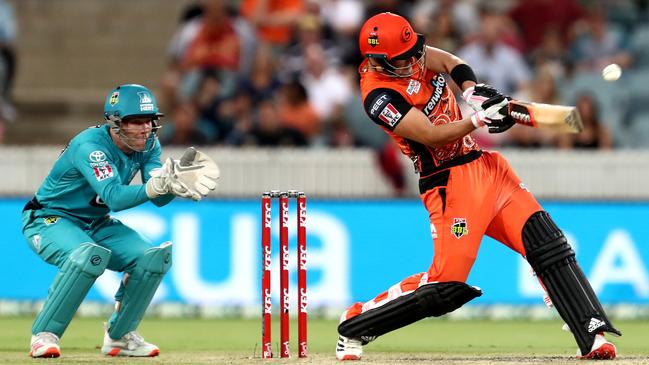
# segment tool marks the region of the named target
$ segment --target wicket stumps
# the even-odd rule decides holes
[[[290,356],[289,343],[289,311],[290,307],[289,298],[289,231],[288,223],[289,209],[289,199],[294,198],[297,202],[297,239],[298,315],[298,353],[300,358],[307,357],[307,300],[306,277],[306,194],[295,190],[283,191],[273,190],[262,193],[262,285],[261,289],[262,297],[262,358],[272,358],[271,329],[272,311],[271,282],[271,226],[272,216],[271,211],[272,199],[279,199],[280,214],[279,219],[280,293],[280,357],[285,358]]]

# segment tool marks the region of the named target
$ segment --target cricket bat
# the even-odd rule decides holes
[[[570,106],[555,105],[515,100],[510,100],[508,110],[509,114],[517,123],[537,128],[550,129],[558,132],[575,133],[580,133],[583,129],[583,124],[579,113],[576,107]]]

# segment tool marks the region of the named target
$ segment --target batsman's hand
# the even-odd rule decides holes
[[[212,190],[216,188],[218,180],[220,176],[220,171],[217,164],[205,154],[190,146],[184,153],[182,157],[178,160],[168,158],[161,168],[153,169],[150,174],[151,178],[147,183],[146,189],[147,195],[151,198],[170,193],[180,197],[189,198],[196,201],[200,200]]]
[[[462,95],[464,99],[475,112],[478,112],[484,110],[483,103],[492,98],[498,96],[504,96],[490,85],[484,84],[481,83],[470,87],[465,90]]]
[[[501,133],[512,127],[515,123],[514,119],[508,114],[508,105],[510,98],[500,94],[499,94],[484,101],[482,105],[483,110],[478,111],[471,116],[471,120],[476,128],[487,126],[489,133]]]

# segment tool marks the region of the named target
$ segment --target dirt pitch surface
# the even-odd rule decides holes
[[[28,358],[26,353],[12,354],[7,357],[3,356],[0,359],[0,364],[64,364],[68,365],[111,364],[117,365],[122,364],[204,365],[223,364],[312,364],[316,365],[329,364],[342,364],[336,361],[332,353],[324,354],[311,354],[307,359],[277,359],[263,360],[241,354],[203,353],[184,353],[162,354],[158,357],[142,359],[128,358],[112,358],[101,356],[97,352],[89,353],[76,352],[57,359],[47,359],[37,360]],[[485,356],[398,353],[374,353],[366,355],[360,362],[347,362],[347,364],[397,364],[482,365],[513,365],[518,364],[531,365],[535,364],[568,365],[606,364],[617,365],[649,365],[649,358],[639,356],[621,356],[614,361],[600,362],[578,360],[572,357],[564,356],[541,356],[509,355]]]
[[[62,357],[57,359],[32,359],[27,356],[32,317],[5,318],[0,317],[0,364],[20,365],[25,364],[163,364],[167,365],[208,364],[342,364],[335,359],[334,350],[337,337],[335,321],[313,319],[309,321],[309,357],[305,359],[295,358],[262,360],[259,353],[260,321],[249,319],[203,319],[195,318],[175,319],[145,318],[139,330],[146,339],[161,348],[161,356],[154,358],[108,358],[100,353],[103,335],[102,324],[105,318],[75,318],[61,340]],[[486,321],[470,320],[456,321],[433,319],[423,321],[383,336],[365,347],[365,353],[361,361],[346,364],[467,364],[474,365],[497,364],[534,364],[553,365],[562,364],[587,365],[595,362],[575,359],[576,346],[571,334],[561,331],[561,321]],[[613,339],[621,353],[617,360],[607,364],[649,365],[649,321],[617,321],[616,324],[625,335]],[[293,322],[291,337],[291,352],[295,355],[296,326]],[[273,349],[277,355],[279,332],[273,332]]]

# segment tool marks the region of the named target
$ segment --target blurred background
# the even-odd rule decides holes
[[[1,259],[0,314],[31,313],[40,303],[55,272],[28,249],[21,234],[20,210],[34,193],[66,142],[82,129],[102,122],[102,105],[109,90],[122,83],[140,83],[152,89],[165,116],[159,135],[166,155],[176,155],[188,145],[200,146],[222,166],[221,184],[212,198],[199,204],[177,201],[160,210],[148,204],[116,215],[157,243],[171,239],[175,244],[175,265],[156,297],[160,313],[217,315],[233,313],[259,314],[259,195],[269,189],[300,189],[308,194],[310,306],[318,313],[333,314],[353,301],[366,300],[409,274],[426,270],[433,255],[427,214],[418,199],[417,178],[410,162],[364,113],[358,88],[358,30],[366,18],[387,10],[410,18],[415,30],[424,34],[428,44],[455,53],[473,66],[479,80],[519,99],[578,106],[586,129],[577,135],[558,135],[517,125],[505,134],[475,133],[482,148],[500,150],[568,235],[593,286],[615,316],[627,318],[649,317],[649,228],[644,222],[649,216],[649,150],[649,1],[643,0],[381,0],[373,1],[351,0],[0,0],[0,218],[0,230],[6,234],[2,244],[9,252]],[[554,313],[543,308],[542,293],[524,261],[490,239],[485,239],[469,282],[486,290],[478,305],[457,315],[548,317]],[[107,312],[119,277],[107,272],[95,286],[84,309],[92,313]],[[624,73],[615,83],[602,80],[601,69],[609,63],[619,63]],[[20,283],[6,279],[21,274]]]

